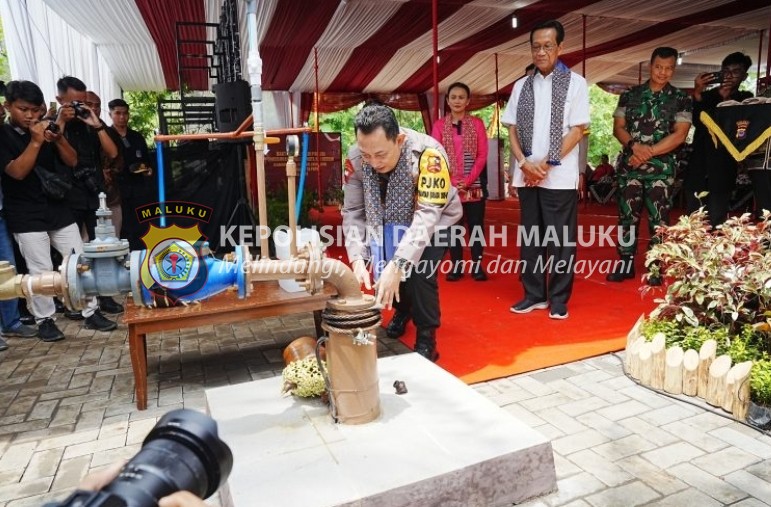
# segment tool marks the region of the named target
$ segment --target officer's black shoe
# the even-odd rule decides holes
[[[405,334],[407,325],[411,319],[411,315],[408,313],[404,313],[397,310],[386,328],[386,336],[393,339],[397,339]]]
[[[440,357],[436,350],[436,346],[435,329],[418,329],[416,343],[414,351],[418,354],[433,362],[434,362]]]
[[[634,259],[632,256],[622,256],[620,261],[617,261],[614,265],[613,271],[606,276],[606,280],[610,282],[622,282],[627,279],[631,279],[635,278]]]
[[[106,296],[98,296],[98,302],[99,308],[103,313],[110,314],[118,314],[124,312],[124,307],[120,304],[115,301],[112,297]]]
[[[446,276],[446,280],[449,282],[453,282],[461,280],[463,277],[463,271],[462,262],[458,261],[452,261],[452,269]]]

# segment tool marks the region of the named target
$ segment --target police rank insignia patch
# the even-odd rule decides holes
[[[448,201],[451,183],[448,165],[446,160],[439,150],[432,148],[426,148],[421,154],[419,161],[419,169],[417,199],[420,204],[427,205],[444,206]]]

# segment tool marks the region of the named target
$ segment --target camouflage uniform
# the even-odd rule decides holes
[[[638,167],[632,167],[629,162],[633,152],[625,149],[619,158],[616,174],[618,185],[619,223],[622,228],[625,240],[619,243],[629,244],[629,235],[634,231],[634,243],[628,246],[618,246],[619,252],[622,256],[634,255],[637,245],[638,231],[643,205],[648,210],[649,216],[648,222],[651,238],[654,238],[655,227],[659,225],[668,225],[671,205],[671,191],[674,180],[676,166],[675,151],[654,157]],[[653,92],[647,82],[632,88],[621,95],[613,117],[623,117],[626,121],[626,130],[637,144],[654,145],[672,133],[676,122],[691,122],[692,112],[692,100],[685,92],[668,84],[658,92]]]

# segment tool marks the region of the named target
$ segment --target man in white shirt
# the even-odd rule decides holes
[[[532,58],[538,72],[515,83],[511,97],[502,117],[502,122],[508,125],[512,152],[511,190],[517,192],[520,200],[521,222],[517,236],[522,264],[521,280],[524,288],[524,299],[511,307],[512,313],[523,313],[550,308],[550,318],[565,320],[568,316],[567,304],[572,291],[577,236],[577,193],[579,177],[579,155],[578,144],[589,121],[589,101],[586,80],[572,72],[558,59],[563,47],[564,29],[558,21],[550,20],[537,25],[530,33]]]

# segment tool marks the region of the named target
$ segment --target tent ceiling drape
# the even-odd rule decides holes
[[[439,0],[439,89],[458,79],[468,83],[476,95],[495,94],[495,60],[498,56],[498,81],[504,94],[529,62],[528,33],[535,22],[552,17],[560,20],[566,29],[563,58],[578,71],[582,70],[584,26],[586,20],[586,78],[591,82],[637,83],[640,62],[647,62],[652,49],[661,44],[682,50],[686,64],[695,67],[679,69],[674,84],[690,87],[695,69],[715,68],[725,54],[741,50],[757,61],[759,37],[763,31],[762,74],[765,69],[771,11],[768,0],[650,0],[644,3],[615,0]],[[258,0],[258,35],[263,63],[263,89],[276,91],[313,92],[317,65],[321,92],[404,93],[431,93],[431,0]],[[52,85],[45,84],[68,72],[98,82],[105,94],[118,90],[154,90],[178,87],[175,35],[175,21],[216,22],[223,0],[4,0],[0,4],[13,78],[36,79],[49,97]],[[238,1],[242,56],[246,56],[245,1]],[[185,84],[192,89],[207,89],[211,84],[205,79],[190,77]],[[516,13],[520,28],[512,28],[511,16]]]

